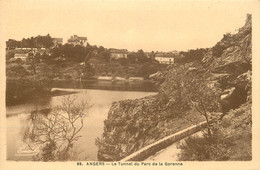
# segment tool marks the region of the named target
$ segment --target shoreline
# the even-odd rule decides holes
[[[54,97],[58,96],[67,95],[71,94],[78,93],[77,91],[69,91],[57,89],[56,90],[50,91],[50,93],[48,95],[36,96],[27,100],[22,101],[18,103],[10,105],[6,105],[6,117],[16,116],[17,115],[22,114],[20,113],[11,113],[9,112],[8,114],[7,109],[9,107],[14,107],[25,104],[26,103],[37,99],[50,97]],[[38,110],[40,111],[40,112],[50,108],[43,108]],[[27,112],[30,113],[36,110],[32,110]]]

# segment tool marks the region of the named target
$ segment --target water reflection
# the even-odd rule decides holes
[[[152,92],[119,91],[97,90],[74,89],[62,89],[65,90],[74,90],[78,92],[74,94],[77,98],[76,102],[80,103],[81,100],[86,98],[90,100],[90,104],[92,107],[88,109],[88,115],[84,119],[84,125],[78,135],[82,136],[73,144],[73,152],[70,153],[71,160],[84,160],[93,161],[97,160],[97,153],[98,149],[95,143],[95,139],[102,136],[104,123],[103,122],[106,118],[110,107],[113,101],[117,101],[127,99],[135,99],[155,94],[157,93]],[[28,157],[17,155],[18,152],[23,146],[28,149],[28,146],[25,147],[24,136],[26,129],[30,132],[35,124],[31,121],[34,115],[31,113],[35,113],[42,112],[39,114],[43,115],[48,114],[50,110],[47,110],[51,107],[53,107],[60,105],[62,96],[54,96],[49,101],[49,105],[43,105],[42,107],[40,101],[37,105],[38,111],[31,112],[31,107],[26,110],[26,104],[21,111],[18,106],[17,110],[13,109],[14,113],[21,113],[14,116],[7,118],[7,160],[31,160],[31,157],[27,156]],[[35,146],[34,150],[38,150]],[[71,94],[65,96],[71,96]]]
[[[84,126],[84,119],[86,115],[88,107],[88,103],[83,101],[78,104],[76,102],[76,97],[71,95],[61,97],[61,104],[56,106],[49,110],[45,109],[40,112],[39,111],[31,112],[30,118],[33,125],[27,127],[24,132],[23,141],[26,143],[27,149],[20,151],[22,155],[27,153],[34,154],[33,159],[39,161],[56,161],[71,160],[71,152],[73,149],[74,142],[75,142],[82,136],[78,134]]]

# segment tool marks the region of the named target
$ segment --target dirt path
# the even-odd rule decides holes
[[[178,148],[178,146],[179,144],[185,142],[185,139],[189,138],[187,137],[183,139],[178,142],[177,142],[158,152],[154,155],[151,156],[144,161],[178,161],[178,155],[179,155],[181,151],[182,150]],[[198,132],[192,135],[193,136],[197,135],[198,136],[202,136],[202,132],[200,132],[202,131]]]

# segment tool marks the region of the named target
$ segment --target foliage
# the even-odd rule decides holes
[[[12,48],[21,47],[21,41],[17,41],[13,39],[8,39],[10,40],[6,41],[6,47],[8,48]]]
[[[26,94],[28,94],[29,96],[30,92],[29,89],[33,88],[33,85],[29,77],[29,73],[24,67],[20,65],[15,64],[13,65],[9,65],[6,69],[6,103],[9,104],[15,101],[16,100],[20,100]],[[24,90],[21,90],[22,89]]]
[[[217,43],[212,49],[212,55],[218,58],[222,56],[221,55],[223,54],[224,49],[225,49],[227,48],[219,43]]]
[[[187,138],[184,143],[180,144],[179,147],[181,151],[179,159],[181,161],[208,161],[206,160],[215,161],[219,161],[228,160],[228,154],[231,151],[225,148],[230,144],[225,141],[223,136],[220,136],[216,134],[214,134],[218,132],[214,132],[211,138],[206,135],[203,137],[192,136]]]
[[[53,75],[53,71],[51,69],[47,64],[47,60],[49,60],[50,59],[46,58],[46,54],[41,55],[38,53],[29,53],[28,57],[26,62],[23,61],[14,63],[8,63],[6,70],[6,102],[8,105],[20,101],[28,99],[33,96],[35,96],[44,92],[45,95],[48,94],[50,83],[51,79]],[[44,63],[39,61],[44,60]]]
[[[23,66],[15,64],[11,64],[13,65],[9,65],[6,69],[6,76],[9,77],[19,77],[17,76],[24,77],[29,75],[28,71],[23,67]]]
[[[119,58],[117,61],[121,64],[119,65],[126,66],[129,64],[129,60],[124,58]]]
[[[9,39],[6,43],[6,47],[9,48],[44,48],[49,48],[53,46],[53,42],[51,37],[49,34],[45,36],[41,36],[39,35],[36,37],[26,38],[28,39],[23,38],[22,41],[18,41],[11,39]]]
[[[107,51],[103,51],[99,54],[101,55],[103,60],[107,62],[110,60],[110,53]]]
[[[139,50],[138,50],[136,54],[137,54],[137,61],[140,63],[144,63],[149,61],[150,60],[146,55],[142,49],[141,49]]]
[[[165,67],[158,63],[146,62],[145,62],[145,63],[141,65],[140,69],[137,70],[136,76],[141,76],[145,78],[149,78],[149,75],[153,74],[160,70],[163,70],[163,67]]]
[[[204,53],[208,50],[206,49],[201,48],[199,49],[194,49],[194,50],[192,49],[185,52],[184,51],[180,52],[180,56],[184,56],[183,57],[179,57],[175,59],[175,62],[178,63],[182,64],[185,63],[196,61],[201,61],[204,55]]]
[[[141,48],[140,50],[139,50],[136,52],[131,52],[131,53],[127,55],[127,59],[131,62],[129,63],[141,63],[150,62],[151,60],[151,59],[147,57],[147,56]]]
[[[107,57],[108,54],[105,53],[103,47],[102,46],[98,48],[97,46],[86,46],[86,47],[79,45],[73,46],[75,45],[70,44],[67,44],[63,45],[56,47],[51,50],[52,56],[54,58],[64,58],[68,61],[72,61],[81,62],[85,61],[85,60],[88,55],[88,60],[92,57],[96,56],[94,55],[96,54],[92,53],[93,51],[102,52],[103,52],[104,55],[107,55],[103,58]]]
[[[218,125],[222,133],[226,136],[227,136],[225,140],[226,140],[232,143],[228,148],[232,149],[231,150],[229,154],[230,160],[252,160],[252,105],[251,101],[248,101],[240,106],[239,108],[232,110],[231,110],[224,116],[222,120]]]
[[[78,72],[77,73],[79,78],[84,79],[88,79],[92,77],[93,75],[94,77],[94,71],[92,65],[87,62],[82,66],[77,66],[79,67],[74,69]]]
[[[51,69],[48,65],[49,62],[51,62],[51,60],[49,56],[45,53],[42,54],[42,55],[38,53],[29,53],[26,61],[31,67],[32,71],[32,75],[31,77],[32,81],[34,81],[37,91],[38,90],[48,89],[50,85],[51,78],[53,77],[53,73]]]
[[[216,121],[211,125],[212,135],[213,136],[209,137],[206,132],[203,137],[190,137],[186,139],[184,143],[180,144],[181,152],[179,156],[181,161],[204,161],[209,160],[213,161],[230,160],[252,160],[252,114],[251,109],[252,105],[251,105],[250,101],[233,110],[230,110],[228,114],[224,116],[223,120]]]
[[[127,56],[128,60],[132,63],[136,63],[137,61],[137,57],[136,53],[132,52],[133,53],[129,53]]]
[[[62,99],[60,104],[52,109],[51,109],[50,113],[44,114],[36,112],[31,114],[32,123],[32,127],[26,129],[24,136],[24,140],[29,146],[34,144],[40,147],[40,151],[34,158],[35,160],[46,161],[66,160],[70,159],[70,152],[73,147],[73,143],[78,140],[81,136],[79,134],[84,125],[84,119],[87,113],[87,109],[89,108],[88,101],[83,101],[79,103],[75,102],[77,98],[71,96],[67,96]]]
[[[12,58],[14,58],[15,53],[13,52],[15,51],[7,51],[6,54],[6,60],[8,60]]]
[[[177,112],[181,113],[190,108],[196,109],[200,114],[204,116],[207,122],[208,135],[211,135],[209,113],[212,112],[216,112],[220,110],[220,92],[219,88],[215,86],[208,80],[209,72],[206,70],[201,69],[193,70],[189,70],[189,67],[183,66],[184,65],[178,66],[176,65],[171,68],[166,76],[164,83],[161,86],[160,92],[168,97],[168,102],[165,104]],[[177,113],[172,113],[175,114]]]

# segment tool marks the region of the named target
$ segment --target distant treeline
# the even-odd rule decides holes
[[[182,51],[180,52],[180,56],[184,56],[182,57],[177,58],[176,57],[175,62],[178,63],[182,64],[195,61],[201,61],[203,59],[204,55],[207,51],[209,49],[204,48],[200,48],[198,49],[194,49],[186,51]]]
[[[13,40],[15,39],[10,39],[7,41],[6,42],[6,46],[8,49],[13,48],[49,48],[53,46],[53,40],[52,38],[49,34],[45,36],[41,36],[39,35],[35,37],[27,38],[25,39],[24,37],[21,41]]]

